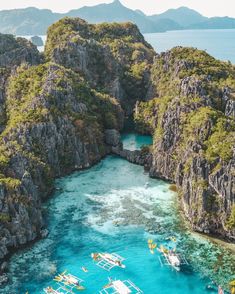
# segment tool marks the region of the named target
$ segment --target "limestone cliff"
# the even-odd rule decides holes
[[[207,233],[213,233],[235,238],[235,159],[234,155],[235,149],[234,93],[235,89],[235,67],[229,63],[219,61],[210,56],[205,52],[190,48],[182,48],[178,47],[157,56],[153,66],[148,94],[149,103],[137,103],[135,111],[135,119],[140,132],[152,132],[154,136],[154,142],[152,150],[152,162],[150,170],[151,176],[168,179],[176,183],[183,210],[193,229]]]
[[[46,57],[51,60],[75,71],[83,74],[92,87],[105,92],[115,97],[121,102],[122,106],[128,114],[131,114],[136,100],[143,100],[147,93],[150,70],[155,53],[151,46],[146,42],[136,26],[130,23],[118,24],[119,23],[108,24],[108,23],[93,25],[86,22],[78,18],[74,19],[65,18],[51,26],[48,31],[48,36],[46,46]]]
[[[5,94],[7,82],[8,78],[15,69],[18,66],[23,63],[26,63],[31,65],[38,64],[41,58],[40,57],[36,47],[26,40],[22,38],[15,38],[11,35],[6,35],[0,34],[0,134],[3,129],[6,117],[5,110]]]
[[[119,103],[130,99],[125,110],[131,112],[135,102],[141,95],[135,96],[144,85],[143,95],[146,95],[152,61],[155,54],[150,45],[146,43],[136,26],[131,24],[97,25],[90,25],[79,19],[64,19],[52,26],[49,31],[45,55],[41,58],[35,46],[23,39],[15,39],[11,36],[2,36],[11,39],[14,44],[3,52],[0,58],[1,66],[9,70],[3,91],[4,126],[0,135],[0,257],[5,257],[11,248],[16,248],[42,235],[44,226],[41,209],[41,203],[51,192],[53,188],[53,179],[79,169],[87,168],[96,163],[109,152],[113,146],[118,147],[119,143],[118,134],[123,125],[124,113]],[[127,86],[132,86],[132,82],[135,82],[134,95]],[[130,79],[127,84],[127,75]]]
[[[55,64],[49,63],[31,67],[21,66],[10,79],[7,92],[6,106],[8,115],[6,128],[1,135],[1,148],[0,165],[1,171],[0,184],[0,224],[1,228],[0,257],[4,256],[7,252],[7,248],[12,246],[16,247],[27,242],[35,239],[40,233],[43,223],[41,212],[41,200],[46,198],[52,189],[53,179],[77,169],[87,168],[98,161],[107,153],[104,133],[105,129],[121,129],[123,121],[123,116],[121,108],[115,100],[109,96],[91,89],[80,75]]]

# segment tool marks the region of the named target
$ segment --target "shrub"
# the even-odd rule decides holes
[[[169,188],[169,190],[174,191],[172,192],[177,192],[178,190],[176,185],[175,184],[171,184]]]
[[[231,213],[229,218],[226,224],[226,226],[230,229],[235,229],[235,203],[232,207]]]

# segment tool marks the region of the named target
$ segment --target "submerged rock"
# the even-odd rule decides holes
[[[0,273],[2,273],[6,271],[8,267],[8,264],[5,260],[0,266]]]
[[[8,276],[6,274],[2,274],[1,276],[0,274],[0,286],[1,286],[8,282]]]
[[[49,231],[46,229],[42,229],[40,232],[40,234],[42,238],[46,238],[49,234]]]

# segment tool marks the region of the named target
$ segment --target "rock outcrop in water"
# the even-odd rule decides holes
[[[154,134],[154,142],[152,150],[152,162],[149,175],[170,180],[176,183],[183,210],[193,229],[201,232],[217,234],[231,238],[235,238],[235,127],[234,104],[235,78],[235,67],[229,63],[217,61],[206,53],[195,49],[178,47],[157,56],[153,66],[148,94],[149,103],[137,103],[135,111],[135,119],[140,131],[145,132],[150,132]]]

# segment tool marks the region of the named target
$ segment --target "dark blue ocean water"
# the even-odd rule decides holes
[[[141,166],[137,166],[117,157],[109,156],[97,165],[88,170],[77,172],[56,181],[57,191],[44,205],[45,214],[50,233],[48,237],[21,251],[12,256],[10,264],[10,271],[11,283],[4,288],[0,289],[0,293],[7,294],[23,294],[27,292],[31,294],[43,293],[43,287],[56,285],[52,278],[58,273],[67,270],[83,279],[86,289],[83,293],[92,294],[98,293],[107,282],[109,277],[120,279],[130,279],[146,293],[160,294],[196,294],[217,293],[216,289],[212,290],[206,289],[212,280],[225,285],[233,277],[235,261],[230,252],[195,234],[190,233],[184,225],[177,208],[176,194],[169,190],[169,184],[160,180],[150,179]],[[151,238],[159,245],[168,243],[167,238],[175,235],[177,243],[170,242],[169,246],[174,246],[185,255],[189,263],[180,273],[166,266],[161,266],[158,258],[160,253],[150,254],[146,241]],[[126,269],[114,269],[110,272],[106,272],[95,265],[90,256],[91,252],[116,252],[126,258]],[[137,147],[144,143],[148,144],[151,140],[147,136],[145,141],[143,136],[137,137],[132,134],[123,139],[126,148],[131,147],[133,139]],[[88,269],[88,274],[81,270],[82,265]]]
[[[199,49],[205,50],[211,55],[218,59],[226,61],[230,60],[231,62],[235,64],[235,29],[231,30],[193,30],[175,31],[171,31],[163,33],[145,34],[145,38],[154,48],[158,53],[168,50],[176,46],[184,46],[195,47]]]

